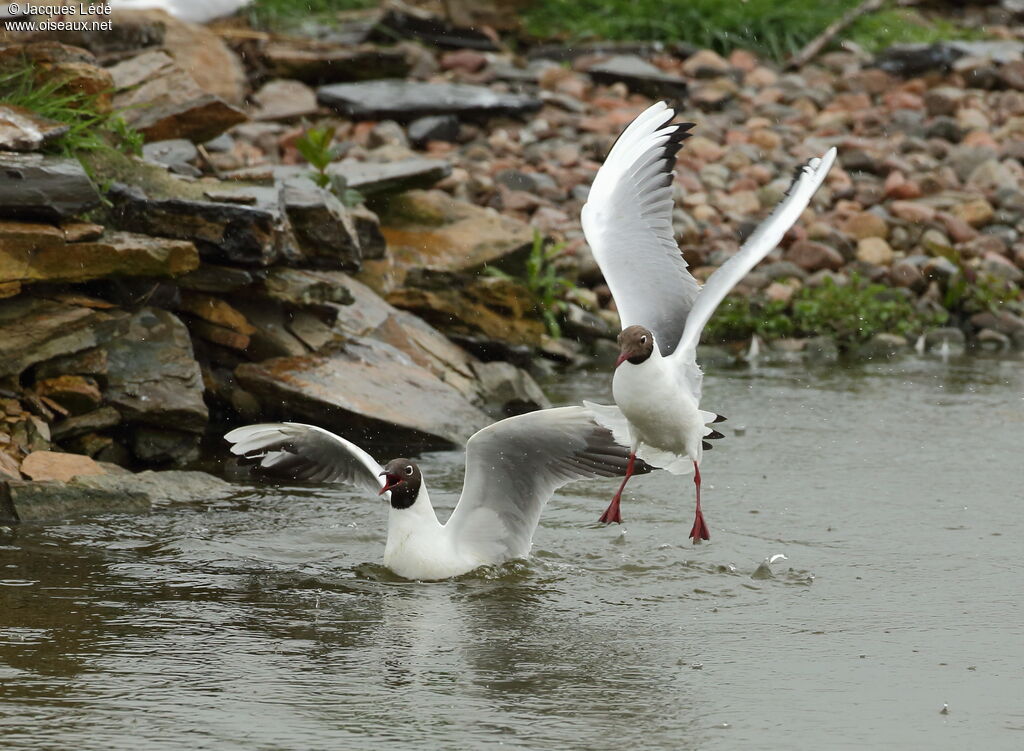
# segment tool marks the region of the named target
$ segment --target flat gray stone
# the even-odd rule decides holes
[[[328,167],[328,174],[341,176],[349,187],[368,197],[403,192],[410,190],[431,188],[438,182],[451,174],[451,166],[447,161],[425,158],[415,158],[387,163],[345,161],[334,163]]]
[[[259,399],[268,418],[292,419],[312,423],[338,433],[364,446],[396,441],[426,446],[438,446],[462,443],[491,420],[457,390],[392,346],[379,341],[350,342],[344,351],[332,355],[274,359],[257,364],[247,363],[236,367],[235,375],[241,386]]]
[[[79,162],[75,159],[32,153],[0,153],[0,217],[19,218],[32,218],[54,221],[70,217],[98,206],[101,201],[98,193]]]
[[[664,72],[650,63],[635,55],[617,55],[588,67],[587,72],[596,83],[607,84],[622,82],[632,91],[645,94],[653,98],[665,97],[678,100],[687,94],[687,83],[684,79]]]
[[[11,480],[0,482],[0,523],[50,522],[68,518],[113,513],[145,513],[157,504],[206,502],[228,497],[238,491],[232,485],[207,473],[191,471],[147,471],[137,474],[122,472],[76,477],[69,482],[36,482]]]
[[[391,79],[384,80],[322,86],[317,91],[318,100],[342,114],[357,119],[390,119],[407,122],[429,115],[453,114],[462,118],[477,118],[504,115],[519,115],[537,111],[542,102],[533,96],[495,92],[486,87],[467,84],[422,82]]]

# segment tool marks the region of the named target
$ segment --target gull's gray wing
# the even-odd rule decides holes
[[[450,530],[452,542],[460,552],[490,560],[510,559],[527,555],[543,507],[556,489],[571,481],[586,478],[624,476],[630,450],[615,442],[612,432],[596,423],[585,408],[579,407],[562,407],[533,412],[505,419],[477,432],[467,443],[466,473],[462,495],[446,526]],[[638,459],[636,473],[649,472],[650,468]]]
[[[251,425],[235,429],[224,436],[232,445],[230,451],[276,476],[305,481],[347,483],[376,494],[384,486],[384,479],[380,475],[382,468],[369,454],[354,444],[330,432],[311,425],[287,422]]]

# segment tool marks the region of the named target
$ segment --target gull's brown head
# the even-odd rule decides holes
[[[653,354],[654,340],[652,332],[643,326],[633,325],[622,330],[617,339],[620,349],[620,354],[615,364],[616,368],[624,362],[628,362],[637,365],[646,361]]]
[[[404,458],[396,458],[387,463],[380,475],[385,478],[385,483],[379,492],[381,495],[387,491],[391,491],[390,500],[391,506],[396,509],[405,509],[413,505],[418,495],[422,482],[422,478],[418,466],[411,460]]]

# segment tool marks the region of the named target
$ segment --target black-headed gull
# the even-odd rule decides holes
[[[315,426],[293,423],[261,424],[238,428],[225,435],[232,451],[276,475],[317,482],[345,482],[386,497],[390,504],[384,564],[401,577],[418,580],[438,580],[454,577],[482,566],[528,556],[542,509],[556,489],[573,480],[600,477],[620,477],[625,473],[629,450],[615,441],[611,432],[595,423],[587,410],[581,407],[560,407],[508,418],[476,432],[467,443],[465,480],[460,500],[445,525],[439,523],[417,464],[409,459],[394,459],[382,468],[367,452],[347,440]]]
[[[695,519],[690,535],[696,542],[710,537],[700,507],[700,463],[707,438],[723,437],[707,425],[725,418],[699,409],[703,374],[694,358],[702,329],[722,299],[779,241],[800,215],[827,174],[836,157],[835,147],[799,169],[785,199],[761,224],[734,256],[716,270],[702,287],[690,273],[672,234],[672,186],[676,156],[693,123],[671,123],[676,113],[661,101],[641,113],[621,134],[595,178],[582,213],[582,228],[616,303],[623,328],[619,336],[620,353],[613,378],[613,393],[617,408],[585,403],[598,422],[613,431],[615,439],[632,447],[624,480],[600,521],[621,523],[620,500],[635,457],[678,475],[693,471],[697,497]]]

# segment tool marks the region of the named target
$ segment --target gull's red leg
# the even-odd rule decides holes
[[[598,521],[602,523],[621,523],[620,507],[621,497],[626,484],[633,474],[636,455],[631,452],[628,461],[625,476],[617,492],[609,505]]]
[[[698,465],[696,461],[694,463],[694,481],[696,489],[696,507],[695,520],[689,536],[694,540],[694,544],[698,544],[702,540],[710,540],[709,531],[702,514],[701,508],[700,495],[701,479]]]

